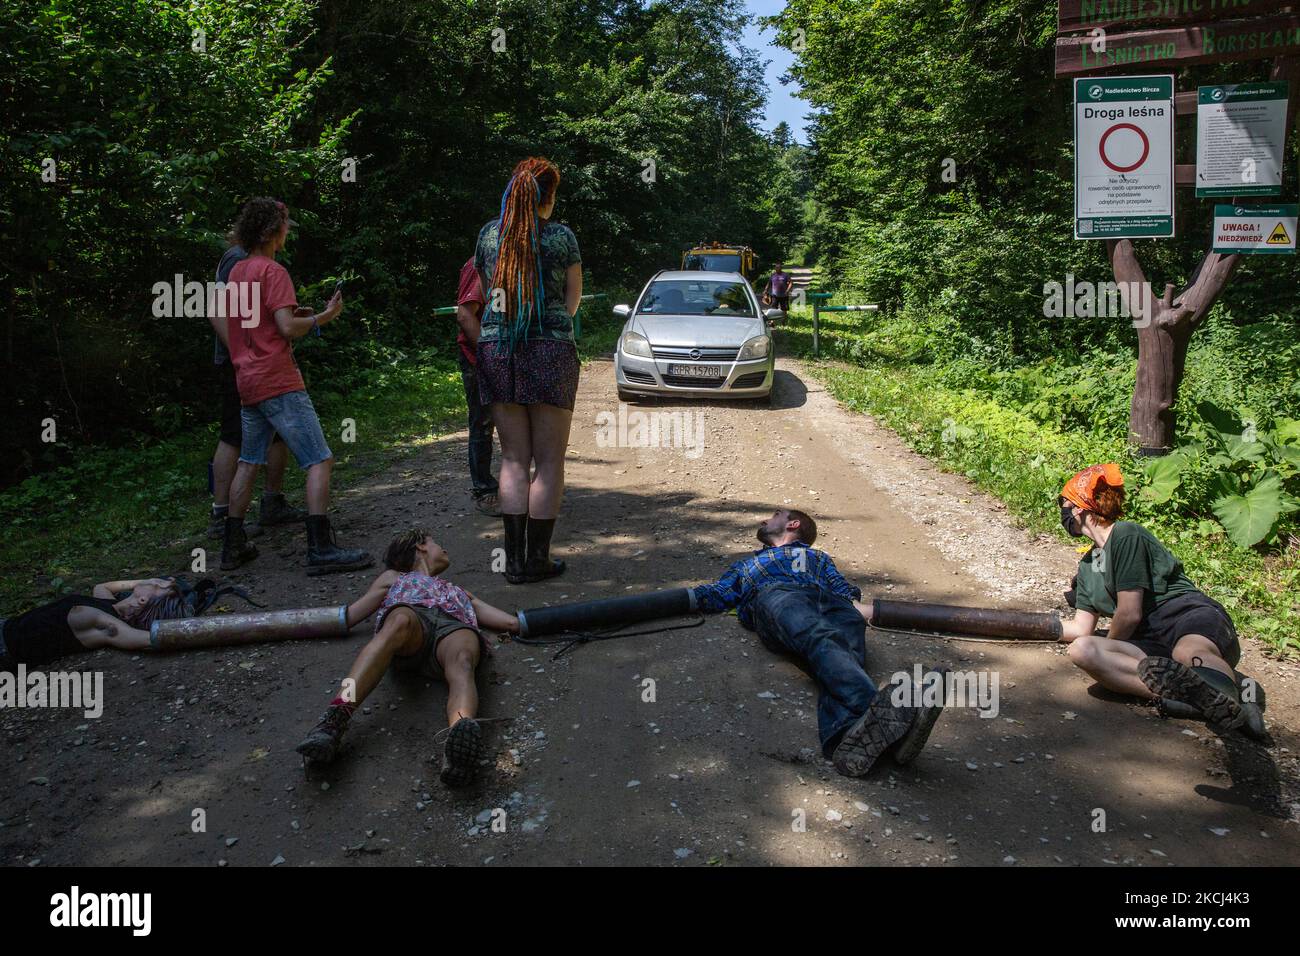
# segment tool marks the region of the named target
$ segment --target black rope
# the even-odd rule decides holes
[[[706,621],[704,615],[698,615],[691,623],[666,626],[634,631],[611,630],[592,632],[565,630],[556,635],[545,638],[525,638],[515,634],[510,635],[513,642],[530,646],[546,647],[559,645],[560,649],[549,659],[555,661],[575,647],[598,641],[645,635],[692,628],[700,626]]]

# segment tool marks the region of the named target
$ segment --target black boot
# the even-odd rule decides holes
[[[264,492],[261,499],[259,510],[259,522],[261,526],[266,527],[301,522],[307,517],[306,511],[292,506],[288,504],[283,494],[278,492]]]
[[[359,570],[370,566],[373,562],[373,557],[362,549],[344,549],[338,547],[327,515],[308,515],[306,521],[308,541],[308,575],[313,576],[331,572]]]
[[[1234,729],[1243,723],[1245,716],[1242,711],[1236,680],[1216,670],[1199,665],[1199,658],[1190,667],[1170,658],[1148,656],[1138,662],[1137,675],[1155,696],[1193,706],[1211,725],[1224,730]]]
[[[508,514],[502,513],[505,544],[506,565],[504,575],[508,583],[515,584],[525,583],[525,546],[528,520],[526,514]]]
[[[560,575],[566,570],[565,561],[550,558],[550,543],[556,519],[539,519],[527,517],[527,540],[524,572],[526,581],[533,582]]]
[[[226,516],[223,530],[223,542],[220,568],[224,571],[234,570],[254,559],[258,553],[257,549],[248,542],[244,527],[244,519]]]

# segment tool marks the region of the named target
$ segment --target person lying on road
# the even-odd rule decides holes
[[[801,510],[780,509],[758,526],[757,537],[763,546],[751,556],[735,563],[716,583],[700,585],[693,590],[701,612],[718,613],[736,608],[741,625],[755,632],[770,651],[793,655],[810,670],[819,687],[818,718],[821,749],[842,775],[863,777],[880,757],[889,752],[899,765],[910,763],[922,751],[943,706],[894,706],[891,693],[880,691],[865,670],[865,625],[870,621],[871,607],[861,603],[861,591],[842,577],[828,553],[811,548],[817,534],[815,521]],[[914,688],[910,700],[922,702],[921,688]]]
[[[12,670],[19,664],[46,664],[67,655],[108,647],[132,651],[151,651],[149,628],[153,621],[191,616],[194,612],[186,604],[177,581],[169,578],[146,579],[106,582],[95,586],[91,595],[67,595],[11,618],[0,618],[0,670]]]
[[[349,628],[378,612],[374,638],[359,652],[350,671],[317,725],[295,749],[310,761],[333,762],[355,710],[376,687],[386,671],[413,672],[448,684],[446,711],[448,728],[440,779],[448,786],[464,786],[473,780],[484,750],[481,725],[475,720],[479,704],[474,672],[491,647],[479,627],[505,632],[518,632],[518,617],[494,607],[440,576],[451,564],[449,556],[424,528],[413,528],[392,538],[385,559],[387,570],[378,576],[362,597],[348,607],[347,618]]]

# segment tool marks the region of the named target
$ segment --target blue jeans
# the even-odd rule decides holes
[[[495,494],[498,490],[498,482],[491,472],[494,427],[489,407],[481,402],[477,368],[466,360],[465,355],[459,354],[459,360],[468,413],[468,461],[473,497],[480,498],[487,494]]]
[[[254,406],[244,406],[241,411],[242,438],[240,460],[255,465],[266,465],[269,445],[278,432],[304,471],[333,457],[313,405],[306,391],[298,390],[269,398]]]
[[[752,609],[757,632],[762,642],[769,650],[794,655],[806,664],[819,688],[818,709],[819,737],[823,752],[828,758],[845,731],[865,713],[878,691],[865,669],[865,621],[849,599],[819,589],[791,584],[776,584],[762,588],[753,599]]]

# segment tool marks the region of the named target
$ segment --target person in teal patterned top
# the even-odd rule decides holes
[[[502,196],[499,216],[480,229],[474,260],[487,298],[476,352],[481,403],[490,410],[502,446],[498,496],[502,517],[506,551],[505,578],[512,585],[537,581],[563,573],[566,563],[550,557],[550,542],[563,496],[565,457],[580,371],[572,323],[582,296],[582,264],[577,239],[568,227],[552,221],[560,179],[558,167],[541,157],[531,157],[517,164]]]
[[[582,262],[577,240],[571,229],[564,224],[548,221],[541,225],[538,238],[541,250],[542,278],[544,293],[544,305],[540,323],[529,324],[528,336],[573,342],[573,317],[568,310],[565,299],[566,282],[569,268]],[[499,222],[495,218],[482,227],[476,244],[475,263],[481,275],[493,276],[496,270],[499,242]],[[501,338],[503,313],[492,309],[493,299],[490,295],[482,320],[481,338],[492,340]],[[486,282],[484,288],[492,288]]]

